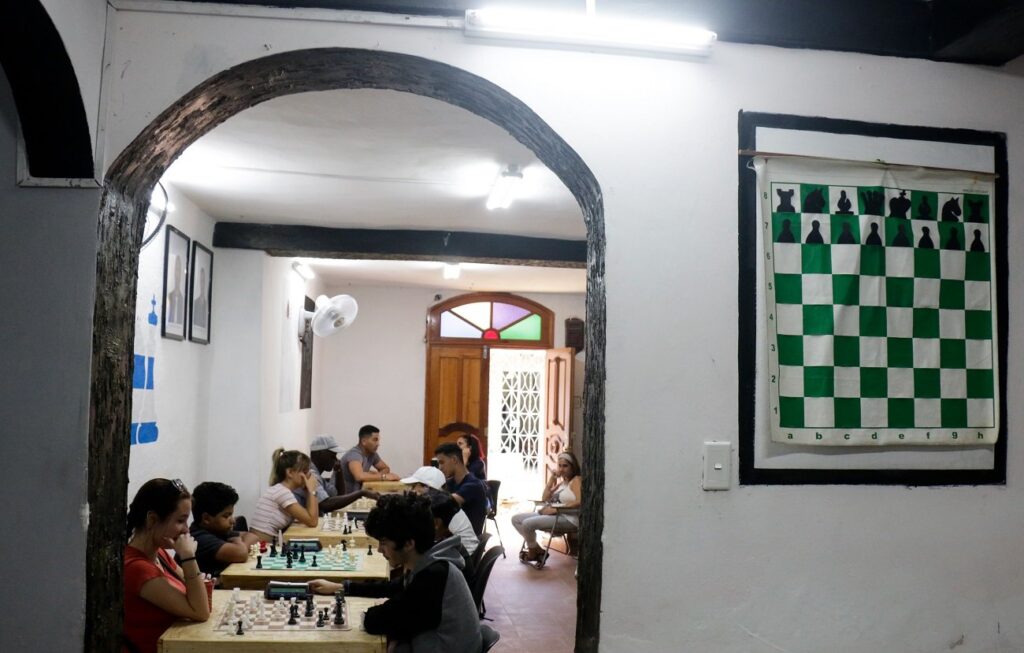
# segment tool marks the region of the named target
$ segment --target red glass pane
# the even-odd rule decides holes
[[[483,339],[494,340],[499,340],[499,334],[496,330],[492,329],[487,329],[483,334]]]

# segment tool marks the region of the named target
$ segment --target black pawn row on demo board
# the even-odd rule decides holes
[[[796,243],[796,238],[792,230],[792,222],[788,219],[784,219],[776,242],[783,243]],[[921,236],[916,245],[917,249],[936,249],[930,227],[921,227]],[[811,222],[811,230],[804,241],[805,244],[824,244],[824,239],[820,231],[820,223],[817,219]],[[912,247],[912,243],[903,225],[897,225],[897,232],[892,241],[892,247]],[[850,223],[841,223],[842,230],[836,241],[837,244],[858,244],[850,228]],[[963,247],[956,230],[952,228],[945,243],[942,244],[942,249],[962,251]],[[863,244],[869,246],[883,246],[882,240],[878,233],[878,223],[870,223],[870,232],[866,237]],[[986,252],[982,239],[980,229],[974,229],[973,240],[969,249],[973,252]]]

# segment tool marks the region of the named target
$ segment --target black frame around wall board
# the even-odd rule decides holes
[[[813,117],[740,111],[738,121],[738,262],[738,373],[739,481],[741,485],[863,484],[917,486],[1006,484],[1007,419],[1006,398],[1008,320],[1008,262],[1006,257],[1008,173],[1006,137],[1003,133],[958,129],[896,125]],[[757,287],[757,266],[762,264],[757,249],[758,210],[756,173],[749,165],[758,149],[757,132],[758,127],[990,147],[994,157],[995,187],[996,274],[1001,281],[997,286],[999,429],[999,438],[994,447],[993,467],[989,469],[906,469],[772,468],[758,467],[755,450],[758,407],[755,403],[759,348],[767,345],[758,341],[757,322],[757,302],[764,300]],[[907,447],[879,447],[879,451],[906,451]]]

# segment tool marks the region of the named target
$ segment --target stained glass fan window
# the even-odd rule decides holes
[[[542,317],[526,308],[508,303],[483,301],[464,304],[442,312],[440,318],[440,337],[445,338],[470,338],[497,341],[534,341],[542,339]]]

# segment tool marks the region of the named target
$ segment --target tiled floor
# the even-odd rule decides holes
[[[500,532],[508,557],[503,559],[499,557],[493,569],[485,594],[486,616],[494,621],[483,621],[500,633],[501,639],[492,651],[496,653],[570,653],[574,650],[575,632],[576,600],[575,559],[553,551],[544,568],[539,570],[518,561],[518,553],[522,540],[509,521],[513,510],[509,509],[499,513]],[[497,545],[493,522],[488,521],[487,528],[492,534],[489,546]],[[562,546],[561,538],[557,538],[553,548]]]

